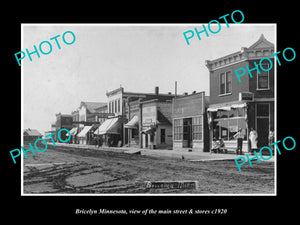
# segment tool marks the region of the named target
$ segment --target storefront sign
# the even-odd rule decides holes
[[[239,101],[253,101],[254,99],[254,93],[250,92],[240,92],[239,95]]]

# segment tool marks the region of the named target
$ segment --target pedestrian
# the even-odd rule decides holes
[[[238,154],[242,155],[242,147],[244,136],[242,132],[242,131],[241,127],[238,131],[233,137],[237,139],[237,147],[236,154]]]
[[[255,150],[257,150],[258,135],[256,131],[255,131],[252,127],[249,135],[249,139],[251,144],[251,154],[253,155]]]
[[[215,137],[213,139],[211,152],[218,153],[220,148],[220,147],[219,143]]]

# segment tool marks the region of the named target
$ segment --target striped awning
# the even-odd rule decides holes
[[[134,129],[138,129],[139,121],[139,117],[136,115],[134,115],[130,121],[126,124],[124,126],[125,128]]]
[[[98,128],[98,129],[93,133],[97,135],[112,134],[120,134],[121,132],[122,119],[117,117],[115,118],[111,118],[104,121]]]
[[[92,127],[93,126],[85,126],[77,136],[80,137],[85,137],[85,136],[89,131]]]
[[[236,103],[238,104],[227,105],[229,104],[225,105],[213,106],[208,108],[207,111],[209,112],[224,111],[230,111],[231,109],[242,108],[246,107],[246,103]]]
[[[70,131],[71,136],[75,135],[77,132],[78,128],[77,127],[73,127]],[[66,136],[70,135],[68,133],[67,132]]]

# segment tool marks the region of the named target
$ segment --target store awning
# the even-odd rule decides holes
[[[138,129],[139,122],[139,118],[136,114],[135,116],[133,116],[131,120],[126,124],[124,126],[125,128],[134,129]]]
[[[85,126],[77,136],[80,137],[85,137],[85,136],[92,127],[93,126]]]
[[[156,129],[155,127],[149,127],[147,128],[140,133],[147,133],[145,134],[153,133],[157,130]]]
[[[78,128],[76,127],[75,127],[71,129],[70,132],[71,136],[75,135],[77,132]],[[67,136],[69,136],[68,132],[66,135]]]
[[[122,119],[120,118],[111,118],[106,120],[98,127],[98,129],[93,133],[97,135],[110,134],[120,134],[121,128]]]
[[[215,107],[210,107],[206,110],[209,112],[223,111],[230,111],[232,109],[238,108],[242,108],[246,107],[246,103],[236,103],[238,104],[226,105]]]
[[[233,108],[242,108],[246,107],[246,103],[242,103],[240,104],[234,104],[230,107]]]

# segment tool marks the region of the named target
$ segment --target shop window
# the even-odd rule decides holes
[[[174,119],[174,140],[183,140],[183,120],[181,119]]]
[[[246,119],[240,119],[236,120],[238,121],[238,129],[242,129],[242,133],[244,136],[244,140],[247,140],[247,134],[248,136],[247,129],[247,124],[245,120]]]
[[[245,109],[243,108],[238,108],[228,111],[219,111],[215,114],[217,118],[214,118],[213,125],[213,137],[217,139],[221,138],[226,141],[231,140],[235,140],[233,136],[235,135],[239,128],[241,128],[246,140],[247,138],[247,126],[245,118]]]
[[[220,121],[219,122],[220,130],[221,138],[225,140],[228,140],[228,120],[222,120]]]
[[[202,117],[193,117],[192,120],[192,130],[193,140],[202,140]]]
[[[240,117],[244,117],[245,115],[245,108],[238,108],[236,109],[237,111],[237,116]]]
[[[230,119],[232,120],[228,120],[229,124],[229,131],[228,135],[229,133],[228,139],[230,140],[234,140],[234,136],[238,130],[238,120],[236,119]]]

